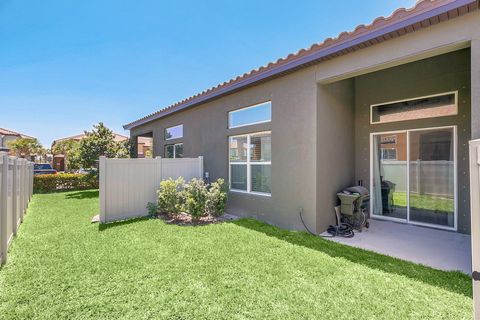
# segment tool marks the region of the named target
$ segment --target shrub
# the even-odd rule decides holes
[[[199,179],[191,179],[187,185],[186,183],[183,193],[184,205],[185,211],[192,216],[193,219],[196,219],[200,217],[205,215],[206,211],[207,190],[203,180]]]
[[[64,174],[60,174],[36,175],[34,177],[33,189],[35,193],[43,193],[66,190],[75,190],[98,189],[98,176],[91,174]]]
[[[182,177],[175,180],[171,179],[160,181],[160,189],[157,191],[158,195],[158,211],[165,213],[172,214],[176,214],[180,212],[182,207],[182,192],[184,181]]]
[[[154,216],[155,215],[159,212],[159,208],[157,203],[149,202],[148,202],[146,207],[150,216]]]
[[[227,198],[227,189],[224,180],[220,178],[209,186],[208,191],[206,197],[206,210],[207,214],[214,216],[220,216],[224,214],[226,208]]]

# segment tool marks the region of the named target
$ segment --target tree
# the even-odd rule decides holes
[[[80,142],[76,140],[71,139],[67,140],[63,140],[56,143],[55,144],[51,152],[55,155],[61,154],[65,156],[64,157],[65,171],[70,171],[75,170],[80,168]]]
[[[33,138],[20,138],[15,140],[10,141],[7,145],[11,153],[18,157],[26,158],[30,158],[33,156],[45,154],[45,150],[37,139]]]
[[[80,163],[84,168],[89,168],[94,167],[100,156],[105,156],[109,158],[125,158],[129,157],[128,140],[119,142],[115,141],[115,136],[112,130],[108,129],[101,121],[99,124],[93,126],[92,132],[85,131],[86,137],[80,141],[79,153]]]

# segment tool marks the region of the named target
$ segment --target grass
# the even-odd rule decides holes
[[[91,217],[98,212],[98,191],[84,191],[35,195],[29,207],[25,221],[11,247],[8,264],[0,270],[0,318],[5,319],[292,319],[470,319],[472,314],[471,283],[469,277],[458,272],[444,272],[366,251],[345,246],[300,232],[287,231],[250,219],[245,219],[234,222],[198,227],[184,227],[166,224],[160,219],[140,219],[101,226],[90,223]]]
[[[413,208],[429,210],[438,213],[453,214],[454,210],[454,201],[452,198],[440,197],[431,195],[421,194],[415,194],[411,193],[410,196],[410,206]],[[406,207],[407,205],[406,192],[394,192],[393,196],[394,204],[401,207]]]

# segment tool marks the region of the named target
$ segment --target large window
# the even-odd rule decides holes
[[[164,157],[167,158],[183,158],[183,143],[179,143],[177,144],[165,145],[165,153]]]
[[[457,96],[457,92],[450,92],[441,94],[417,98],[374,105],[371,106],[371,124],[394,122],[419,119],[445,116],[458,115]]]
[[[229,128],[241,127],[244,126],[262,123],[269,122],[271,121],[271,102],[266,102],[252,106],[229,112]]]
[[[263,132],[258,133],[229,137],[230,189],[234,191],[238,191],[252,193],[267,194],[271,194],[271,132]]]
[[[168,140],[182,138],[183,136],[183,125],[176,125],[178,126],[170,127],[165,129],[165,140]]]

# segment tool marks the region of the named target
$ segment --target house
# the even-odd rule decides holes
[[[411,9],[399,9],[387,18],[380,17],[368,25],[359,25],[356,29],[294,53],[125,125],[133,138],[153,137],[153,156],[172,157],[191,157],[204,156],[204,167],[212,179],[224,177],[230,185],[228,211],[233,214],[253,217],[290,229],[304,229],[298,215],[301,209],[306,225],[318,234],[335,222],[334,207],[338,201],[336,193],[350,185],[363,185],[370,190],[370,213],[373,218],[454,231],[470,234],[468,140],[480,138],[480,21],[479,0],[421,0]]]
[[[4,128],[0,128],[0,151],[2,151],[9,152],[8,143],[14,140],[21,138],[35,139],[35,138],[28,135],[10,130]]]
[[[52,163],[53,168],[60,172],[61,171],[65,171],[65,155],[61,154],[54,154],[53,157],[53,165]],[[53,150],[56,144],[62,141],[72,140],[79,141],[86,137],[86,133],[82,133],[80,134],[68,137],[57,139],[52,142],[51,149]],[[117,133],[114,133],[114,140],[117,142],[125,141],[129,139],[128,137]]]
[[[137,142],[137,157],[140,158],[152,157],[152,148],[153,138],[149,137],[138,137]]]

